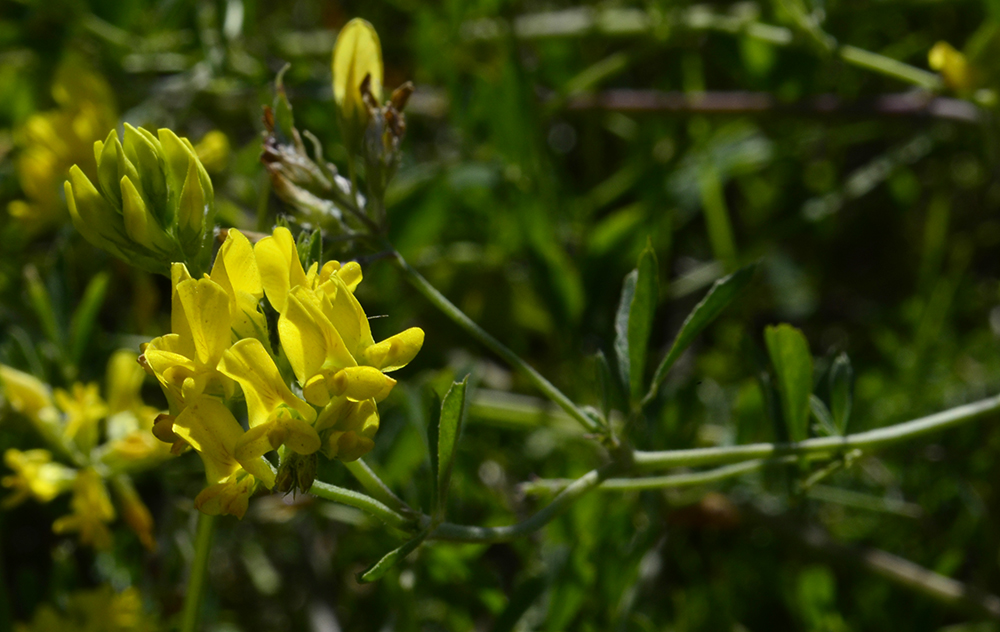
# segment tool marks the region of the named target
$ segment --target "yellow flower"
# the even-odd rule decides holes
[[[262,457],[253,462],[248,461],[249,469],[244,469],[236,458],[236,445],[244,435],[244,431],[226,406],[217,399],[203,395],[189,402],[187,406],[173,422],[172,430],[179,437],[191,445],[203,460],[209,486],[199,494],[195,502],[196,507],[207,514],[230,514],[241,518],[245,513],[250,496],[256,488],[258,479],[269,488],[273,487],[275,475],[269,464]]]
[[[179,273],[187,274],[183,266],[174,266],[174,290],[171,319],[173,332],[155,339],[143,348],[143,360],[160,382],[171,406],[171,412],[175,414],[183,408],[185,402],[205,393],[230,397],[235,389],[232,381],[217,370],[219,361],[231,342],[231,318],[230,297],[224,288],[210,279],[181,279]]]
[[[127,477],[119,476],[112,480],[114,490],[119,503],[124,521],[138,537],[146,549],[152,551],[157,547],[153,534],[153,520],[149,510]]]
[[[250,430],[237,441],[234,454],[238,461],[248,470],[261,477],[254,467],[259,467],[260,457],[284,444],[298,454],[311,454],[320,448],[320,439],[311,424],[316,419],[316,412],[311,406],[294,395],[284,381],[273,361],[261,343],[255,339],[240,340],[225,353],[219,369],[241,385],[247,404]]]
[[[146,374],[137,362],[137,356],[133,351],[119,350],[112,355],[106,370],[106,392],[107,410],[106,432],[107,440],[92,453],[92,460],[117,471],[145,468],[169,456],[169,448],[155,438],[151,432],[154,419],[160,411],[143,403],[140,393]]]
[[[230,152],[230,144],[226,134],[218,130],[214,130],[207,133],[194,147],[196,154],[209,173],[218,173],[224,171],[229,160]]]
[[[17,160],[17,174],[26,199],[11,202],[8,207],[11,216],[25,227],[30,234],[40,233],[64,221],[67,217],[65,205],[61,197],[60,185],[71,165],[90,160],[93,142],[99,139],[116,121],[115,108],[111,90],[103,78],[73,59],[62,62],[57,70],[52,87],[52,94],[58,106],[57,110],[31,115],[15,133],[15,139],[22,148]]]
[[[113,540],[106,524],[114,520],[115,512],[106,487],[100,475],[91,468],[78,471],[73,487],[73,497],[71,503],[72,513],[56,520],[53,524],[53,531],[58,534],[77,531],[81,542],[99,549],[109,549]]]
[[[0,384],[3,388],[3,394],[7,401],[13,409],[36,423],[49,424],[56,424],[60,415],[54,405],[50,387],[33,376],[4,365],[0,365]]]
[[[99,386],[95,383],[86,384],[74,383],[70,391],[55,389],[55,399],[58,406],[65,414],[63,434],[66,439],[73,441],[87,454],[97,443],[99,432],[99,422],[107,416],[108,408],[99,395]]]
[[[258,302],[265,296],[253,248],[247,238],[239,230],[229,229],[226,239],[219,251],[209,277],[226,291],[230,299],[231,329],[236,338],[256,338],[267,342],[267,329],[265,316],[259,311]],[[174,264],[181,267],[181,276],[187,275],[187,271],[182,264]]]
[[[40,449],[21,451],[11,448],[4,453],[4,462],[14,473],[0,479],[2,485],[14,491],[2,501],[2,507],[9,508],[15,506],[31,497],[45,504],[60,494],[70,489],[76,476],[75,470],[52,461],[52,455],[48,450]]]
[[[270,303],[280,314],[278,329],[282,347],[308,402],[323,409],[315,428],[324,432],[324,450],[328,456],[349,460],[356,459],[371,449],[373,436],[378,427],[378,416],[375,402],[383,400],[396,382],[384,373],[404,367],[422,347],[424,332],[418,328],[412,328],[376,344],[373,339],[366,314],[352,292],[361,280],[361,268],[353,262],[343,266],[333,260],[320,269],[314,264],[307,273],[303,270],[290,231],[278,227],[273,235],[258,242],[255,251],[265,293]]]
[[[14,632],[93,632],[99,630],[103,632],[152,632],[160,628],[153,618],[144,613],[142,597],[137,589],[129,588],[117,594],[108,584],[97,589],[73,592],[64,602],[60,602],[60,609],[47,604],[41,606],[35,613],[30,624],[19,623],[15,625]]]
[[[963,54],[946,42],[940,41],[933,46],[928,55],[928,62],[931,69],[940,72],[947,86],[957,92],[963,92],[972,89],[975,83],[974,76],[974,71]]]
[[[379,38],[373,26],[363,19],[355,18],[346,24],[339,34],[333,51],[332,64],[334,98],[339,112],[342,131],[349,150],[356,154],[369,121],[369,114],[361,92],[361,84],[368,76],[370,93],[379,104],[382,100],[383,66]]]

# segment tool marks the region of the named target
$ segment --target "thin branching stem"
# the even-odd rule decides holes
[[[1000,411],[1000,395],[998,395],[909,421],[869,431],[838,437],[825,437],[809,439],[798,443],[761,443],[732,446],[649,452],[637,450],[634,454],[634,467],[638,470],[649,470],[701,466],[757,459],[767,459],[785,456],[808,457],[822,457],[858,449],[869,451],[911,439],[924,434],[938,431]]]
[[[411,530],[414,526],[414,520],[395,511],[383,503],[368,495],[345,488],[319,481],[315,481],[309,491],[315,496],[359,509],[379,519],[390,526],[405,530]]]
[[[598,432],[600,428],[597,422],[586,415],[574,402],[519,356],[483,329],[445,297],[405,260],[397,251],[392,260],[411,284],[427,299],[467,333],[499,356],[511,366],[524,374],[531,383],[590,432]]]

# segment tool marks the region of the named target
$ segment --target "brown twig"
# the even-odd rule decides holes
[[[811,116],[837,115],[863,117],[901,117],[936,118],[968,123],[979,123],[983,117],[982,110],[968,101],[944,97],[938,97],[922,92],[912,92],[883,95],[865,100],[849,101],[831,93],[792,103],[784,103],[767,92],[725,91],[691,93],[630,89],[616,89],[593,94],[571,96],[566,100],[565,109],[574,111],[601,110],[634,113],[678,113],[721,114],[772,113]]]

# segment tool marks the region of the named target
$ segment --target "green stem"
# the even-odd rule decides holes
[[[360,458],[354,461],[344,463],[345,466],[370,495],[392,510],[402,515],[412,514],[413,510],[389,488],[389,486]]]
[[[182,618],[181,632],[197,632],[204,594],[206,590],[207,572],[211,549],[215,516],[199,513],[195,546],[195,556],[190,570],[184,603]]]
[[[414,527],[415,521],[398,513],[381,502],[369,496],[355,491],[319,481],[315,481],[309,491],[315,496],[360,509],[378,518],[390,526],[409,531]]]
[[[638,451],[634,452],[634,467],[639,470],[648,470],[708,465],[757,459],[768,459],[785,456],[808,457],[821,457],[857,449],[870,451],[943,429],[1000,411],[1000,396],[995,396],[906,422],[865,432],[839,437],[825,437],[809,439],[796,443],[762,443],[734,446],[650,452]]]
[[[926,71],[885,56],[849,45],[843,45],[838,48],[838,53],[842,60],[855,66],[869,70],[916,85],[930,91],[939,91],[944,87],[940,76],[934,73]]]
[[[507,541],[525,536],[541,528],[560,515],[575,501],[598,486],[614,471],[620,467],[618,463],[611,463],[588,473],[569,484],[553,501],[526,520],[512,525],[496,527],[484,527],[461,525],[445,522],[437,526],[426,539],[468,542],[496,542]]]
[[[561,391],[515,353],[485,331],[446,298],[421,275],[397,252],[393,251],[393,260],[409,281],[419,292],[461,328],[508,363],[527,377],[531,383],[590,432],[597,432],[601,429],[597,422],[586,415]]]
[[[787,457],[780,459],[760,459],[719,467],[707,471],[638,478],[611,478],[603,481],[597,488],[601,491],[613,491],[624,492],[683,487],[703,485],[743,475],[771,464],[794,461],[797,457]],[[528,494],[541,494],[565,488],[574,482],[568,479],[542,479],[521,485],[521,490]]]

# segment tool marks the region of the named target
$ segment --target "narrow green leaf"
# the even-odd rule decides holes
[[[796,442],[804,440],[807,436],[809,412],[813,380],[813,363],[807,340],[801,331],[787,324],[765,327],[765,340],[772,363],[775,369],[782,405],[782,410],[790,441]]]
[[[638,278],[638,270],[632,270],[624,279],[620,301],[615,320],[615,337],[614,346],[620,383],[625,392],[629,392],[631,357],[629,351],[629,339],[628,335],[629,323],[629,316]]]
[[[637,402],[643,395],[645,368],[650,334],[659,296],[658,263],[650,240],[640,255],[637,266],[637,277],[628,317],[627,327],[629,362],[629,385],[632,400]]]
[[[817,421],[822,434],[826,436],[838,436],[841,434],[833,422],[833,419],[829,410],[824,402],[814,394],[810,396],[809,405],[813,416]]]
[[[714,319],[718,317],[731,302],[751,280],[757,264],[752,263],[725,277],[716,281],[703,299],[694,308],[684,322],[671,347],[656,370],[651,387],[642,402],[645,403],[653,399],[670,369],[699,333],[705,329]]]
[[[356,578],[359,583],[368,583],[376,581],[380,579],[394,566],[401,561],[416,549],[426,538],[430,531],[429,529],[423,531],[415,537],[388,553],[372,566],[356,575]]]
[[[71,317],[69,332],[69,342],[70,360],[74,366],[79,366],[91,336],[96,318],[105,298],[110,277],[106,271],[94,276],[86,288],[78,306]]]
[[[437,491],[437,501],[435,509],[435,516],[440,518],[444,515],[450,478],[458,441],[465,414],[465,407],[468,375],[460,382],[454,382],[442,401],[438,434],[437,457],[438,468],[436,473]]]
[[[54,345],[63,352],[63,340],[62,331],[58,324],[54,309],[48,291],[40,278],[35,267],[29,265],[24,269],[30,303],[45,334]]]
[[[834,425],[838,430],[840,434],[845,434],[852,408],[853,392],[853,371],[849,358],[846,353],[840,353],[831,365],[829,380],[831,411]]]

